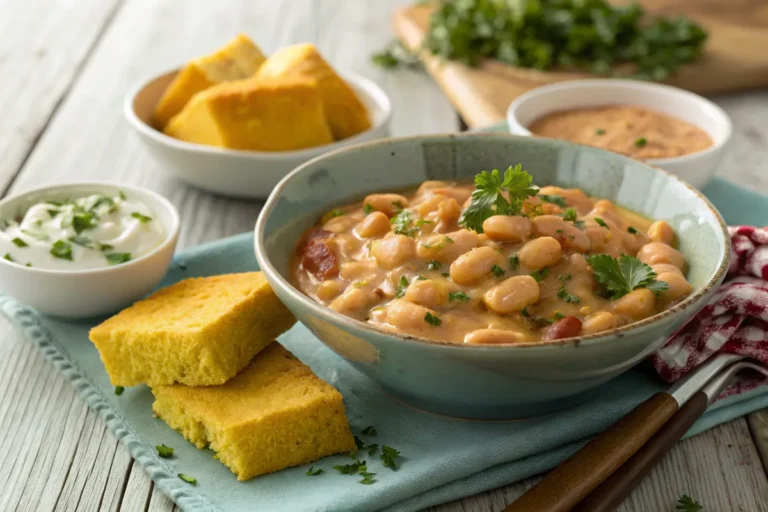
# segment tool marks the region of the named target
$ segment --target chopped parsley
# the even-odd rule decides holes
[[[28,262],[24,265],[27,267],[32,267],[32,266],[31,262]]]
[[[634,141],[634,145],[639,148],[646,146],[648,141],[645,137],[639,137]]]
[[[648,288],[657,294],[668,289],[668,283],[656,280],[656,274],[652,268],[635,257],[623,255],[617,259],[607,254],[597,254],[586,258],[593,271],[595,278],[611,295],[611,299],[617,299],[639,288]]]
[[[399,451],[393,448],[386,445],[382,445],[382,452],[380,457],[383,465],[393,470],[397,470],[397,460],[401,455]]]
[[[541,200],[545,202],[554,204],[562,208],[567,208],[568,205],[563,197],[557,195],[553,195],[539,194],[538,196]]]
[[[508,258],[509,262],[511,266],[512,270],[516,270],[519,267],[520,263],[519,258],[517,254],[514,254]]]
[[[393,201],[391,204],[395,207],[398,212],[402,211],[404,208],[403,204],[398,200],[397,201]]]
[[[375,482],[375,478],[376,473],[371,473],[366,470],[361,470],[358,474],[363,477],[359,482],[360,484],[369,485]]]
[[[531,315],[530,314],[527,309],[527,307],[526,307],[521,310],[521,315],[526,318],[530,318]]]
[[[130,217],[138,219],[141,223],[147,223],[153,220],[152,219],[152,218],[148,216],[144,215],[139,212],[132,212]],[[337,210],[333,210],[332,212],[333,214],[333,211],[339,211]],[[340,214],[343,215],[343,213]]]
[[[416,221],[415,225],[418,229],[419,228],[424,225],[428,224],[432,224],[435,222],[434,221],[422,218],[417,221]]]
[[[483,234],[482,224],[488,218],[495,215],[516,215],[522,212],[523,201],[529,197],[536,195],[538,189],[532,188],[532,176],[522,169],[522,164],[509,168],[504,172],[503,180],[498,169],[494,169],[490,172],[483,171],[474,177],[475,189],[472,193],[470,205],[464,209],[459,220],[461,226]],[[505,198],[503,192],[508,193],[509,199]]]
[[[681,495],[675,508],[676,510],[680,510],[686,512],[698,512],[703,510],[703,506],[687,494]]]
[[[92,204],[86,206],[87,211],[93,211],[103,205],[111,208],[114,204],[114,201],[110,198],[106,196],[102,195],[96,195],[94,200]]]
[[[101,251],[106,251],[114,249],[115,248],[111,245],[107,244],[98,244],[98,249]]]
[[[440,262],[436,260],[433,260],[428,263],[427,268],[427,269],[431,271],[434,270],[439,270],[442,266]]]
[[[28,244],[22,239],[17,237],[12,239],[12,243],[14,243],[17,247],[22,248],[28,247]]]
[[[467,302],[471,300],[470,296],[469,296],[465,293],[461,291],[456,291],[458,292],[449,292],[448,296],[449,300],[449,302],[453,302],[454,300],[463,302]]]
[[[53,218],[57,216],[59,212],[60,211],[56,210],[55,210],[50,209],[46,210],[50,217]]]
[[[72,253],[72,245],[62,240],[57,240],[53,245],[50,251],[50,254],[57,258],[71,261],[73,260]]]
[[[576,296],[569,293],[566,288],[566,282],[572,278],[571,274],[567,274],[563,275],[560,275],[559,278],[561,285],[557,293],[557,297],[561,299],[567,303],[579,303],[580,299]]]
[[[606,130],[601,128],[597,128],[595,131],[595,134],[598,135],[604,135],[606,132]]]
[[[375,454],[378,449],[379,445],[374,443],[368,445],[364,448],[368,451],[366,452],[371,456],[375,455]]]
[[[96,216],[91,212],[83,212],[79,213],[75,213],[72,218],[72,226],[77,234],[81,233],[82,231],[96,227]]]
[[[363,207],[363,211],[365,215],[367,215],[373,212],[374,210],[373,206],[368,203],[365,203]]]
[[[106,261],[107,259],[108,264],[113,265],[121,264],[130,261],[131,257],[131,253],[124,252],[122,253],[109,253],[105,255]]]
[[[127,198],[126,194],[122,191],[122,190],[118,192],[120,199],[125,201]]]
[[[179,473],[178,476],[180,479],[190,484],[195,485],[197,484],[197,480],[193,477],[185,474]]]
[[[493,265],[491,269],[491,273],[496,277],[502,277],[505,273],[505,272],[502,268],[497,265]]]
[[[69,238],[69,241],[77,245],[84,247],[91,247],[91,239],[87,236],[79,234]]]
[[[439,317],[433,315],[429,312],[427,312],[424,318],[424,320],[428,323],[433,326],[437,326],[441,325],[442,321]]]
[[[631,226],[630,225],[627,229],[627,232],[631,234],[637,234],[638,232],[639,231],[635,228]]]
[[[158,455],[162,458],[168,458],[172,457],[174,453],[174,449],[163,444],[156,446],[156,451],[157,449]]]
[[[394,233],[414,237],[418,230],[418,228],[414,226],[411,211],[402,209],[399,213],[393,217],[390,221],[393,226]]]
[[[450,278],[450,274],[445,272],[444,271],[441,275],[446,278]]]
[[[577,228],[581,228],[584,224],[584,222],[578,219],[578,213],[575,208],[571,208],[566,209],[562,215],[563,219],[566,221],[574,222],[573,223]]]
[[[319,475],[325,471],[321,468],[319,468],[315,469],[313,464],[307,471],[305,474],[308,476],[315,476]]]
[[[114,394],[118,396],[122,394],[123,393],[125,388],[122,386],[116,386],[114,389]]]
[[[595,222],[600,226],[604,228],[609,228],[606,222],[602,218],[598,217],[594,217]]]
[[[404,275],[400,277],[400,278],[396,293],[395,298],[402,298],[404,295],[409,284],[409,283],[407,279]]]
[[[373,425],[369,425],[362,430],[362,434],[366,435],[375,436],[377,435],[377,431]]]
[[[414,279],[417,281],[422,281],[427,280],[427,278],[421,275],[419,275]]]
[[[530,275],[532,277],[538,282],[540,282],[544,279],[549,275],[549,269],[545,267],[544,268],[531,272]]]
[[[350,475],[357,474],[360,470],[360,468],[366,468],[366,461],[360,461],[358,460],[353,463],[345,465],[339,465],[333,466],[333,469],[342,474]]]
[[[559,320],[565,317],[563,314],[558,311],[554,313],[554,320]]]

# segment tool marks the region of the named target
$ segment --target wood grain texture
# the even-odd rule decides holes
[[[105,14],[116,2],[80,0],[61,4],[70,9],[45,3],[58,17],[42,26],[29,21],[22,30],[0,31],[0,49],[17,45],[33,48],[37,37],[48,40],[65,27],[78,27],[65,37],[81,37],[94,30],[92,49],[61,95],[54,117],[40,126],[42,133],[11,189],[16,191],[48,183],[82,179],[114,180],[149,187],[165,195],[179,208],[184,222],[180,247],[188,247],[251,229],[261,203],[236,201],[198,191],[165,176],[122,119],[122,100],[134,81],[211,50],[239,31],[249,34],[267,51],[298,41],[314,41],[334,64],[362,73],[386,87],[395,107],[392,129],[394,135],[456,131],[458,122],[450,103],[426,74],[403,72],[385,73],[370,66],[369,54],[385,45],[393,35],[389,24],[394,8],[408,1],[352,0],[125,0],[102,31],[95,17],[84,18],[84,8],[96,6]],[[102,510],[147,510],[169,512],[176,509],[154,486],[62,376],[0,317],[0,507],[1,511]],[[680,443],[625,504],[623,511],[669,510],[682,491],[712,502],[712,510],[758,510],[760,492],[766,495],[765,480],[743,419]],[[721,171],[737,178],[744,176],[768,192],[768,131],[766,93],[724,99],[721,103],[734,118],[737,130],[732,155]],[[533,483],[533,479],[433,509],[441,511],[497,512]],[[41,88],[55,89],[65,72],[52,76],[45,70],[38,74]],[[4,64],[0,63],[5,88],[0,88],[0,106],[9,103]],[[15,67],[30,82],[29,68]],[[0,125],[0,150],[6,142]],[[8,20],[0,15],[0,26]],[[77,43],[69,51],[77,54]]]
[[[684,14],[698,20],[710,33],[705,55],[697,62],[686,66],[667,83],[705,94],[720,93],[768,85],[768,63],[763,50],[768,47],[768,8],[763,0],[735,0],[727,2],[712,0],[671,1],[667,0],[641,0],[642,4],[651,12],[676,15]],[[445,62],[423,51],[422,56],[428,70],[471,126],[476,127],[494,123],[504,119],[506,109],[510,102],[524,92],[545,84],[593,76],[584,73],[545,71],[518,68],[489,59],[474,69],[457,62]],[[410,6],[396,12],[394,22],[397,33],[409,48],[417,51],[426,35],[431,8],[420,6]]]
[[[0,193],[7,187],[39,138],[92,48],[119,5],[118,0],[80,0],[72,2],[52,2],[48,0],[26,0],[22,1],[7,1],[0,3],[0,74],[2,78],[2,91],[0,95],[0,109],[3,113],[3,121],[0,126]]]

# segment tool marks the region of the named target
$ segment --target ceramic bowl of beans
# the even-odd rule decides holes
[[[262,210],[255,228],[255,252],[260,266],[279,297],[320,340],[398,399],[429,412],[474,419],[508,419],[536,416],[569,407],[590,397],[598,387],[645,359],[704,305],[725,276],[731,246],[723,218],[697,190],[665,171],[615,153],[559,140],[494,134],[414,136],[368,143],[329,153],[300,166],[279,183]]]

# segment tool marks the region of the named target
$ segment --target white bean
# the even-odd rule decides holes
[[[374,211],[365,217],[358,225],[355,229],[357,234],[362,238],[366,238],[382,236],[391,230],[391,224],[388,217],[382,212]]]
[[[507,314],[519,311],[530,305],[534,304],[539,301],[540,295],[539,285],[533,277],[526,275],[510,277],[487,291],[483,297],[484,302],[489,309],[497,313],[503,314]]]
[[[613,309],[617,314],[628,317],[634,321],[638,321],[653,315],[656,302],[656,298],[654,292],[646,288],[639,288],[616,300],[613,304]]]
[[[381,267],[388,270],[394,268],[412,258],[415,252],[415,243],[413,239],[407,236],[398,234],[386,237],[373,244],[371,252]]]
[[[542,215],[534,218],[532,222],[534,235],[539,236],[549,236],[554,238],[560,242],[563,247],[572,249],[578,252],[588,252],[591,246],[591,242],[587,235],[570,222],[566,222],[563,218],[553,215]]]
[[[531,222],[528,218],[520,216],[495,215],[485,220],[482,225],[484,233],[489,237],[494,240],[502,242],[515,242],[527,239],[531,235],[532,226]]]
[[[450,274],[451,278],[455,283],[462,284],[469,284],[489,275],[494,266],[500,266],[504,264],[504,258],[501,254],[489,247],[483,246],[471,250],[461,256],[452,263],[450,269]]]
[[[408,207],[408,200],[402,195],[391,193],[384,194],[371,194],[365,198],[364,203],[370,205],[374,210],[382,212],[388,217],[392,217],[403,208]]]
[[[654,265],[660,263],[665,263],[670,264],[681,270],[685,269],[685,261],[681,253],[667,244],[659,242],[652,242],[643,246],[638,252],[637,256],[640,260],[649,265]]]
[[[504,344],[523,343],[529,341],[529,337],[522,333],[513,331],[498,329],[489,328],[472,331],[464,336],[464,343],[471,344]]]
[[[518,255],[520,263],[528,269],[535,270],[554,265],[560,261],[562,254],[561,245],[554,237],[545,236],[526,242],[519,251]]]

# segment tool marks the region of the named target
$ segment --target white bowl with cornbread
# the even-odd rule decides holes
[[[725,112],[713,102],[691,92],[667,85],[624,79],[595,79],[562,82],[537,88],[522,95],[510,104],[507,113],[507,123],[511,134],[557,138],[610,150],[641,160],[675,174],[697,188],[703,188],[713,177],[724,156],[724,152],[732,132],[731,121]]]
[[[335,72],[312,45],[296,45],[280,50],[267,59],[247,37],[240,36],[214,54],[190,62],[184,67],[139,82],[126,96],[124,114],[145,145],[166,171],[175,177],[211,192],[246,198],[265,198],[282,178],[299,165],[326,152],[345,146],[388,136],[392,107],[386,93],[372,81],[351,72]]]
[[[149,190],[108,182],[82,182],[44,187],[11,196],[0,201],[0,256],[0,289],[11,297],[48,315],[67,318],[87,318],[114,312],[147,294],[163,279],[174,253],[180,230],[179,216],[175,208],[167,199]]]

